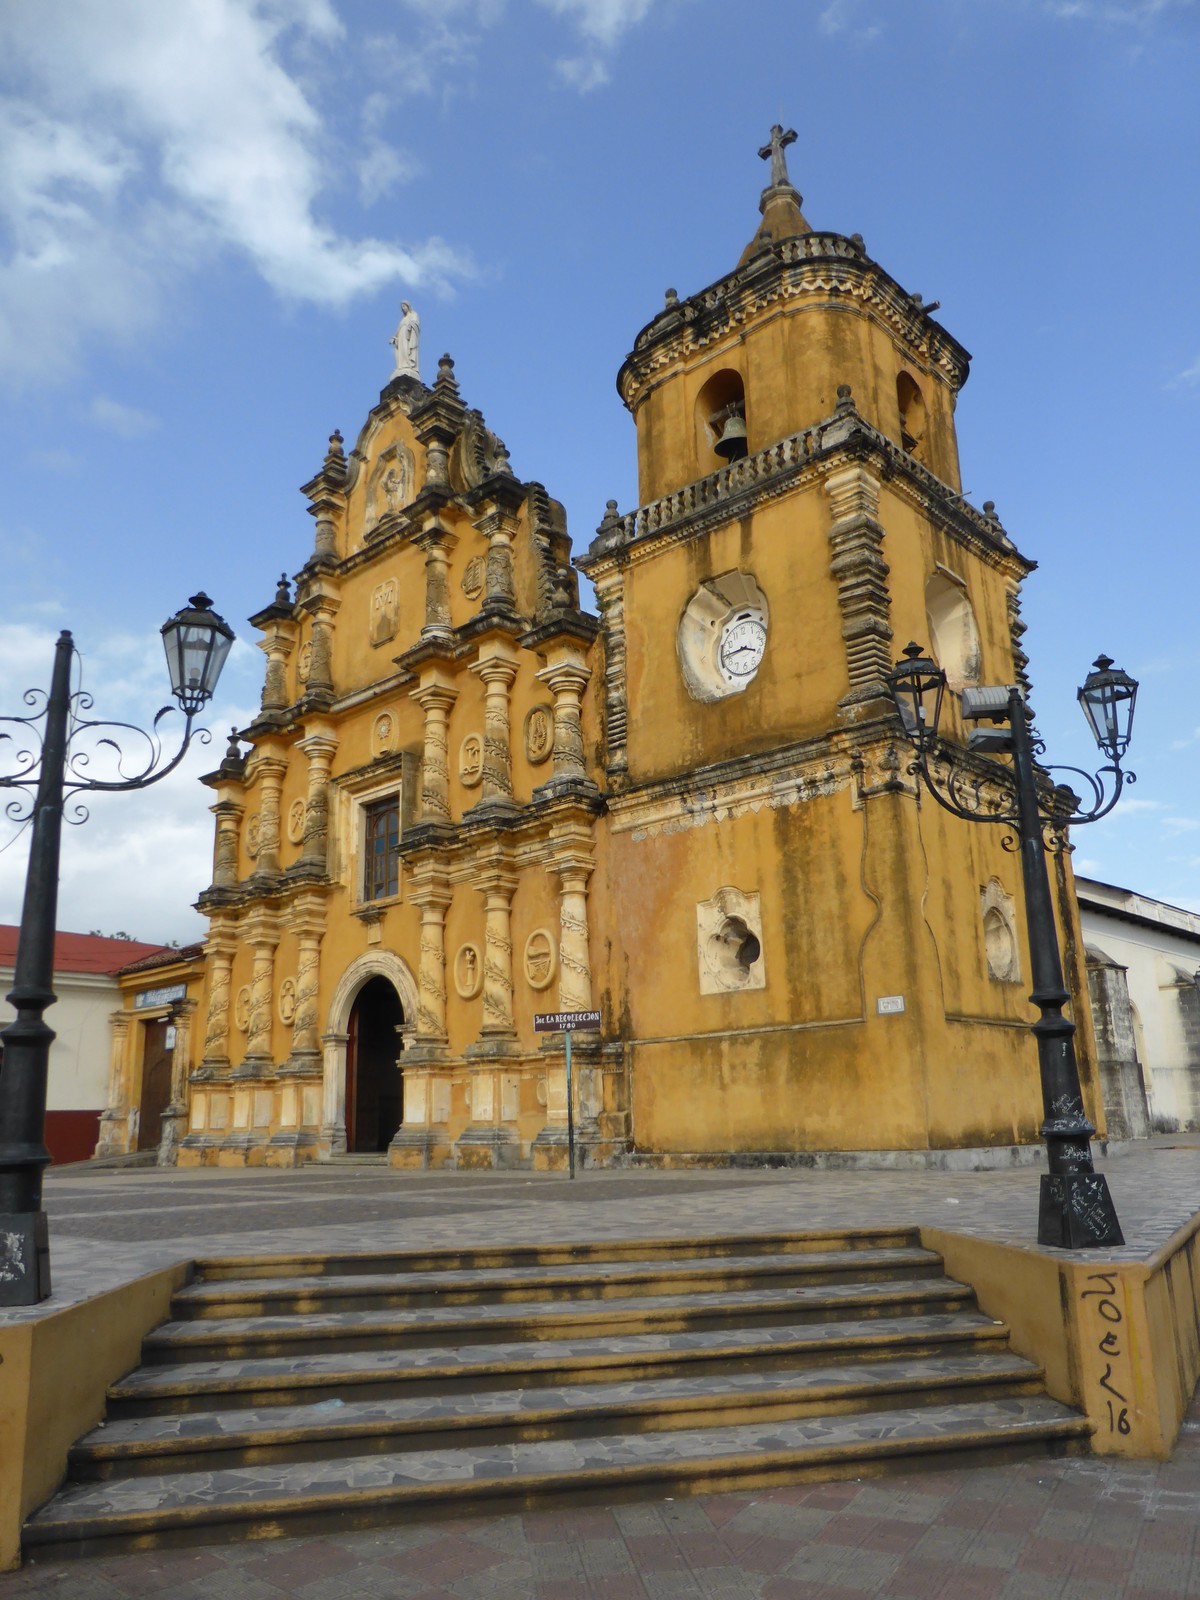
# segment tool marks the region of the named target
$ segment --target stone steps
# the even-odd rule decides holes
[[[941,1262],[904,1229],[866,1233],[610,1243],[503,1250],[203,1262],[172,1304],[172,1319],[145,1339],[142,1365],[110,1388],[106,1421],[73,1448],[67,1483],[25,1526],[27,1549],[61,1554],[287,1533],[594,1498],[714,1491],[948,1461],[1087,1448],[1088,1423],[1042,1393],[1042,1371],[1008,1350],[1008,1329],[979,1312],[970,1289],[943,1277]]]

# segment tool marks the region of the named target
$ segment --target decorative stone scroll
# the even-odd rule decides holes
[[[714,994],[766,988],[766,976],[762,950],[762,928],[759,893],[747,894],[733,887],[724,887],[708,900],[696,905],[699,987],[701,994]]]

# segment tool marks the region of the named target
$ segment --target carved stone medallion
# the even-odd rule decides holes
[[[312,640],[303,643],[298,654],[297,663],[297,671],[298,679],[301,685],[306,684],[310,676],[313,651]]]
[[[394,753],[397,744],[398,732],[396,718],[392,712],[382,712],[375,719],[372,729],[372,753],[374,759],[380,759]]]
[[[234,1005],[234,1021],[238,1032],[246,1033],[249,1027],[251,1008],[251,989],[249,984],[243,984],[236,993]]]
[[[455,957],[452,970],[455,987],[460,997],[464,999],[471,999],[477,996],[482,988],[483,976],[483,966],[478,946],[467,942],[460,947]]]
[[[246,823],[245,846],[247,855],[252,859],[256,858],[260,847],[261,825],[261,818],[260,813],[256,812],[247,817]]]
[[[369,634],[371,645],[378,646],[393,638],[398,627],[398,586],[396,578],[391,578],[375,586],[371,596]]]
[[[305,821],[305,801],[301,799],[295,799],[288,809],[287,834],[289,841],[294,844],[298,844],[303,840]]]
[[[526,979],[532,988],[539,991],[547,989],[553,981],[557,970],[557,951],[555,941],[551,933],[544,929],[536,929],[528,936],[524,951],[524,968]]]
[[[485,572],[485,563],[482,556],[474,556],[467,564],[461,580],[461,588],[466,597],[473,600],[479,598],[483,591]]]
[[[548,705],[539,705],[532,708],[526,716],[524,730],[526,756],[530,763],[536,765],[545,762],[553,752],[554,726],[553,708]]]
[[[285,1026],[291,1026],[294,1021],[297,1005],[297,993],[295,979],[287,978],[281,983],[278,1000],[278,1012],[280,1020]]]
[[[459,757],[459,777],[464,786],[472,789],[481,782],[483,771],[483,742],[478,734],[470,734],[461,743]]]

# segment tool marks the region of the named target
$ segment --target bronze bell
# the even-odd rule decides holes
[[[727,416],[721,436],[714,446],[715,452],[726,460],[732,462],[746,456],[748,452],[746,424],[744,416],[739,413],[732,413]]]

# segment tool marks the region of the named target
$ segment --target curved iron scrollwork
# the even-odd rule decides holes
[[[77,826],[89,819],[88,807],[77,797],[84,792],[120,792],[141,789],[166,777],[179,766],[194,740],[206,745],[212,741],[208,729],[193,727],[194,714],[185,713],[179,750],[166,759],[160,730],[165,719],[179,708],[165,705],[155,715],[150,730],[116,719],[93,719],[86,715],[95,705],[91,693],[80,686],[69,695],[63,777],[64,821]],[[4,803],[4,816],[22,826],[31,819],[42,769],[49,695],[37,687],[23,693],[22,702],[31,709],[29,716],[0,716],[0,744],[11,760],[12,771],[0,773],[0,788],[22,791]],[[72,652],[81,674],[81,658],[73,646]],[[105,762],[114,775],[103,776]]]

